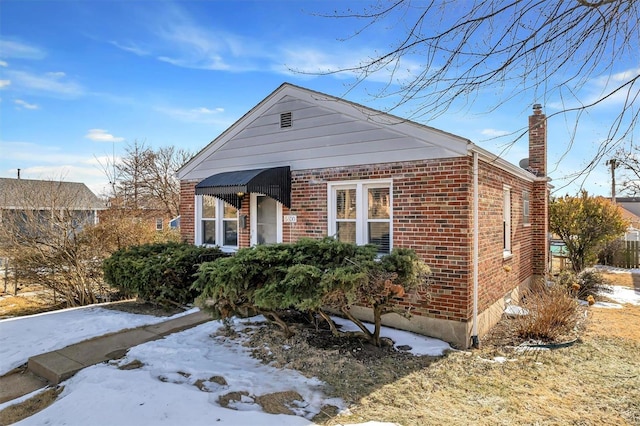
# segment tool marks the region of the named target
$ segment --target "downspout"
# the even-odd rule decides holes
[[[478,158],[478,153],[473,150],[473,236],[473,300],[472,323],[472,333],[471,340],[473,348],[479,348],[478,327],[478,286],[479,252],[479,188],[478,177],[479,173]]]

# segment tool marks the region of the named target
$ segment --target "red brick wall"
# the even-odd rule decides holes
[[[413,302],[413,314],[460,320],[465,319],[468,308],[468,275],[470,258],[469,215],[469,194],[471,178],[468,159],[463,159],[393,163],[324,169],[305,170],[292,172],[292,213],[298,216],[291,240],[306,236],[319,238],[327,235],[328,222],[327,211],[327,182],[373,179],[393,179],[393,246],[411,248],[427,260],[434,273],[430,304],[423,298]],[[400,305],[409,305],[409,301],[401,301]]]
[[[498,300],[532,274],[532,238],[533,228],[531,224],[525,224],[523,216],[523,191],[529,191],[530,203],[530,223],[533,211],[531,204],[534,189],[532,183],[516,178],[502,170],[490,164],[480,162],[479,167],[479,279],[478,309],[480,313]],[[503,192],[505,185],[510,187],[511,199],[511,256],[505,258],[503,251]]]
[[[195,187],[198,181],[181,181],[180,194],[180,232],[182,240],[192,244],[194,243],[195,230],[194,226],[195,212]]]
[[[283,208],[283,214],[297,215],[297,223],[291,224],[283,223],[283,242],[292,242],[304,237],[321,238],[328,233],[327,183],[350,180],[393,179],[393,246],[412,248],[432,267],[433,275],[429,297],[423,294],[415,300],[400,300],[400,305],[413,307],[411,314],[464,322],[470,320],[472,313],[472,242],[473,222],[472,207],[473,199],[472,160],[469,156],[449,159],[429,160],[334,168],[292,171],[292,209]],[[518,179],[496,167],[481,161],[479,174],[480,190],[480,229],[479,312],[483,311],[532,274],[532,226],[522,224],[522,190],[529,190],[533,217],[533,187],[531,183]],[[512,257],[503,259],[502,221],[503,185],[511,186]],[[193,241],[193,183],[182,183],[181,228],[183,235],[192,233],[189,241]],[[240,247],[249,247],[249,205],[247,195],[240,213],[247,215],[247,228],[240,231]]]

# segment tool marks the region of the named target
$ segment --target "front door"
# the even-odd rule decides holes
[[[279,243],[282,242],[282,205],[271,197],[252,193],[250,202],[251,232],[251,245]]]

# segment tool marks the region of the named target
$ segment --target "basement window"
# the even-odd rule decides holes
[[[290,112],[280,113],[280,127],[283,128],[288,128],[292,127],[292,113]]]

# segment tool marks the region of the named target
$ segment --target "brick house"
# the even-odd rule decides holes
[[[177,172],[181,183],[181,232],[184,239],[195,244],[212,244],[230,250],[262,243],[292,242],[303,237],[319,238],[330,235],[345,241],[376,244],[382,254],[397,246],[414,249],[432,267],[433,275],[429,301],[421,297],[399,301],[400,305],[413,307],[410,321],[394,313],[383,316],[384,324],[444,339],[461,348],[472,346],[500,319],[507,299],[517,299],[519,291],[534,279],[545,275],[548,261],[548,180],[546,176],[546,118],[537,104],[529,120],[530,157],[527,171],[509,163],[462,137],[393,116],[345,100],[285,83],[222,133]],[[371,314],[366,308],[353,308],[356,315],[368,320]]]

